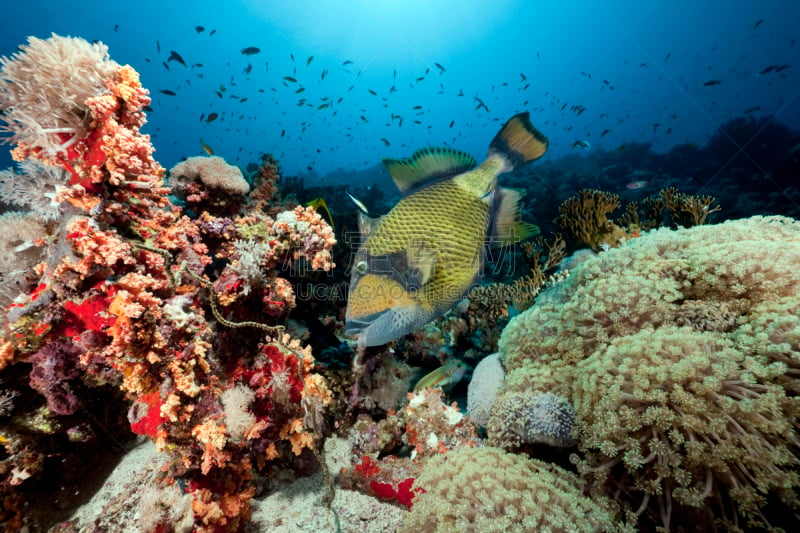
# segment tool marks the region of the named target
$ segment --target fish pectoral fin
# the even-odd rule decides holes
[[[459,174],[475,168],[477,164],[474,158],[468,153],[446,147],[428,147],[416,151],[410,158],[401,160],[393,159],[384,159],[383,162],[401,193],[406,193],[413,189],[417,189],[427,184],[443,178]]]
[[[408,267],[407,278],[409,287],[418,288],[426,284],[433,276],[437,255],[434,250],[422,243],[415,242],[410,245],[407,254],[407,261]]]
[[[491,242],[497,245],[512,244],[536,235],[540,233],[540,229],[534,225],[520,220],[520,202],[525,192],[507,188],[498,188],[496,191],[494,212],[491,236]]]
[[[374,229],[380,222],[383,218],[383,216],[377,217],[371,217],[365,214],[366,213],[359,212],[358,225],[360,234],[362,238],[366,238]]]

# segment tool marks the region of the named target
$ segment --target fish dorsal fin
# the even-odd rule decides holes
[[[400,192],[405,194],[412,189],[418,188],[426,184],[442,178],[459,174],[474,168],[477,164],[474,158],[467,153],[446,147],[428,147],[416,151],[409,159],[384,159],[383,162]]]
[[[493,243],[498,245],[515,243],[540,233],[540,229],[535,225],[524,222],[520,219],[520,201],[524,195],[524,191],[500,187],[495,191],[494,206],[494,216],[491,234]]]

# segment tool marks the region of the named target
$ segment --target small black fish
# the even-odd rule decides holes
[[[314,58],[313,54],[312,56],[309,56],[309,58],[307,60],[306,66],[309,66],[312,62]]]
[[[162,61],[162,65],[166,68],[165,69],[169,71],[170,70],[168,65],[167,63]]]
[[[247,75],[249,75],[252,70],[252,64],[248,63],[247,67],[244,69],[244,73]]]
[[[719,80],[709,80],[702,85],[707,86],[713,86],[721,84],[721,81]]]
[[[212,30],[209,34],[209,36],[213,36],[215,34],[217,30],[216,29]]]
[[[362,115],[361,114],[360,118],[363,122],[367,123],[368,121],[368,119]]]
[[[252,55],[260,53],[260,49],[256,47],[252,46],[241,49],[241,53],[244,55]]]
[[[325,70],[324,68],[321,74],[321,81],[324,80],[328,73],[328,69],[326,68]]]
[[[524,73],[520,73],[521,78],[520,82],[523,82],[527,80],[527,79]]]
[[[446,72],[446,69],[439,63],[434,63],[434,64],[440,71],[440,75]]]
[[[114,27],[114,32],[117,32],[119,28],[119,24],[115,24]]]
[[[203,32],[206,29],[202,26],[199,26],[199,25],[195,27],[196,32],[199,33]]]
[[[664,58],[664,62],[665,62],[671,57],[671,53],[667,53],[665,57]]]
[[[206,123],[210,123],[217,119],[218,118],[218,114],[214,112],[211,112],[206,119]]]
[[[286,133],[286,130],[284,129],[282,129],[280,136],[281,137],[285,137]]]
[[[386,147],[388,147],[390,146],[390,142],[385,138],[384,138],[379,139],[383,142]]]
[[[346,66],[354,63],[350,60],[345,60],[342,64],[342,66]]]
[[[455,123],[455,121],[454,120],[450,122],[449,127],[449,128],[453,128],[453,127]]]
[[[371,89],[368,89],[368,92],[372,95],[374,96],[377,95],[377,92]]]
[[[143,110],[149,113],[149,112],[153,112],[153,108],[151,106],[147,105],[142,107]]]
[[[172,96],[176,96],[176,94],[174,91],[170,90],[159,90],[159,92],[163,94]]]
[[[299,87],[295,92],[295,94],[299,94],[305,91],[305,88],[303,87]]]
[[[758,19],[754,24],[753,29],[755,29],[759,27],[763,21],[763,19]]]
[[[605,129],[600,135],[600,137],[603,137],[611,131],[610,129]]]
[[[160,42],[157,40],[156,39],[157,50],[160,54]]]
[[[167,60],[167,62],[172,61],[176,61],[183,65],[185,67],[187,66],[184,60],[180,54],[173,50],[174,51],[170,51],[170,55]]]
[[[296,83],[297,81],[298,80],[290,76],[286,76],[282,78],[284,79],[282,80],[292,83]]]
[[[423,108],[423,106],[419,105],[417,105],[412,107],[412,110],[419,110]]]
[[[482,108],[489,112],[489,108],[486,105],[479,97],[475,96],[474,99],[478,104],[474,110],[478,110]]]

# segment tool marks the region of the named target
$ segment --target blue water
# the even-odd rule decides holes
[[[303,2],[212,1],[62,2],[33,0],[4,3],[0,55],[11,55],[29,34],[44,38],[52,32],[104,41],[117,62],[134,66],[154,98],[145,131],[152,135],[157,158],[167,169],[185,157],[202,154],[201,139],[226,160],[245,166],[264,152],[274,153],[286,174],[305,176],[308,182],[330,180],[332,170],[361,171],[363,176],[382,176],[381,157],[403,157],[425,145],[451,145],[471,152],[480,160],[499,125],[515,112],[530,110],[533,123],[551,139],[549,161],[576,152],[575,140],[588,140],[593,150],[612,150],[632,141],[649,143],[652,150],[663,153],[682,143],[704,146],[727,121],[744,116],[781,123],[796,131],[800,126],[800,31],[800,1],[593,1],[549,2],[506,0],[307,1]],[[0,150],[0,169],[11,165],[6,147]],[[240,52],[247,47],[258,47],[261,52],[247,56]],[[166,61],[174,50],[187,62]],[[759,74],[769,66],[785,66],[782,70]],[[220,117],[207,124],[210,112]]]

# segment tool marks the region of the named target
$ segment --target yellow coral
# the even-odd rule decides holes
[[[542,294],[540,303],[510,322],[499,343],[507,376],[500,395],[550,393],[569,399],[575,407],[582,455],[577,458],[585,475],[610,492],[616,492],[665,527],[669,525],[669,505],[676,520],[693,520],[693,506],[706,505],[711,521],[733,508],[738,515],[767,523],[760,513],[768,494],[779,494],[787,501],[797,501],[790,495],[800,487],[797,398],[800,394],[800,298],[800,222],[782,217],[754,217],[712,226],[654,231],[578,265],[565,281]]]
[[[514,455],[497,448],[486,447],[482,448],[461,448],[433,458],[426,465],[413,485],[424,490],[415,496],[413,506],[399,532],[438,531],[444,532],[469,531],[508,533],[534,531],[626,531],[631,530],[615,520],[612,503],[604,498],[590,499],[582,494],[580,483],[576,476],[556,466],[522,455]]]

